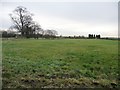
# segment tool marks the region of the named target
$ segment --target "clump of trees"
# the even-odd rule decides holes
[[[102,37],[100,35],[90,34],[89,33],[88,38],[93,39],[95,38],[100,39]]]
[[[33,21],[33,17],[32,19],[33,14],[28,11],[27,8],[26,8],[22,6],[18,6],[13,12],[14,13],[10,14],[10,16],[13,22],[13,25],[9,28],[12,29],[16,29],[19,33],[20,31],[20,33],[22,37],[31,38],[37,38],[38,40],[39,37],[43,37],[48,38],[55,37],[57,35],[57,31],[55,30],[43,30],[39,24],[37,22]]]

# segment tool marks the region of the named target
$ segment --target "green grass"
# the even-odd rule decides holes
[[[2,46],[3,52],[2,50],[3,55],[2,59],[3,65],[3,87],[11,88],[15,87],[16,88],[26,88],[35,87],[33,88],[40,87],[114,87],[117,85],[118,65],[118,41],[114,40],[109,40],[87,39],[63,39],[45,40],[41,39],[37,40],[31,39],[16,39],[11,40],[3,40]]]

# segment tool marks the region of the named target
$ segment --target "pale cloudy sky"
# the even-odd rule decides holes
[[[101,36],[106,37],[113,37],[118,36],[118,3],[116,2],[7,2],[2,2],[4,1],[0,2],[0,11],[2,11],[2,13],[0,15],[0,29],[5,29],[9,28],[12,24],[11,20],[8,14],[13,12],[12,11],[18,6],[23,6],[27,8],[28,10],[29,11],[34,14],[33,19],[39,23],[43,29],[52,29],[57,30],[59,35],[82,35],[87,36],[89,33],[94,34],[101,34]]]

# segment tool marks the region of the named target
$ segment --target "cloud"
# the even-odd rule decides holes
[[[9,28],[12,23],[11,24],[10,17],[7,15],[10,13],[18,6],[25,6],[30,12],[34,13],[34,20],[38,22],[42,27],[44,29],[53,29],[57,30],[60,35],[86,35],[86,36],[90,33],[100,34],[103,36],[117,36],[118,30],[117,26],[118,20],[118,6],[116,2],[99,2],[101,3],[95,2],[71,2],[73,3],[67,2],[51,2],[53,3],[47,2],[48,3],[43,2],[35,3],[36,2],[31,3],[25,2],[27,3],[23,3],[13,2],[14,3],[8,2],[3,2],[0,6],[2,13],[1,15],[0,13],[0,24],[2,24],[2,28]]]
[[[97,24],[93,23],[95,24],[87,23],[83,23],[75,21],[74,21],[67,19],[54,17],[50,16],[52,17],[45,15],[41,15],[39,16],[40,15],[36,16],[35,15],[34,20],[39,22],[41,25],[43,29],[54,29],[60,32],[58,33],[61,35],[83,35],[87,36],[89,33],[100,34],[103,36],[117,36],[118,31],[118,27],[117,29],[118,25],[116,24],[111,24],[113,23],[109,24],[111,23],[106,24],[102,23],[104,24],[95,23]]]

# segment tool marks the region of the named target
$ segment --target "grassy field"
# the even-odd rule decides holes
[[[108,40],[86,39],[63,39],[45,40],[41,39],[37,40],[31,39],[14,39],[12,40],[3,40],[2,45],[2,49],[3,49],[2,53],[3,55],[2,59],[3,65],[3,87],[10,88],[31,88],[48,87],[116,87],[117,85],[118,65],[118,41],[116,40]]]

